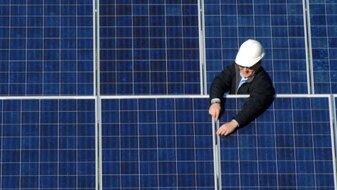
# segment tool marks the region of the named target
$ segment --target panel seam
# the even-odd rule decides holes
[[[304,28],[305,42],[306,56],[307,74],[307,78],[308,82],[307,85],[308,90],[308,94],[313,94],[315,93],[314,82],[313,65],[312,52],[311,33],[310,28],[311,30],[310,19],[310,11],[309,0],[303,0],[303,10]]]
[[[101,108],[100,85],[100,47],[99,38],[100,40],[99,31],[99,15],[100,17],[99,10],[99,0],[93,0],[93,53],[94,61],[93,59],[94,75],[94,81],[93,88],[94,86],[95,108],[95,125],[96,123],[95,132],[95,159],[96,169],[95,174],[96,172],[95,179],[96,183],[95,186],[96,190],[102,190],[102,131],[102,119]]]
[[[202,95],[206,95],[207,93],[207,86],[206,67],[206,57],[205,36],[205,32],[204,9],[204,0],[198,0],[198,20],[199,40],[199,54],[200,74],[200,94]]]
[[[336,161],[337,156],[336,151],[337,140],[336,137],[337,133],[336,128],[337,128],[336,123],[336,103],[335,99],[337,96],[337,95],[330,94],[329,99],[329,104],[330,122],[331,140],[332,146],[331,151],[332,149],[333,168],[334,180],[334,188],[337,189],[337,177],[336,172],[337,174]]]

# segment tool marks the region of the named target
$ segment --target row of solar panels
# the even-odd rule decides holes
[[[104,189],[214,189],[213,153],[211,120],[207,113],[208,105],[208,98],[204,96],[150,97],[150,96],[125,98],[103,97],[101,110],[96,110],[95,97],[61,98],[57,99],[47,98],[3,98],[0,102],[1,139],[0,144],[0,185],[2,189],[95,189],[99,183]],[[335,189],[335,132],[336,96],[301,95],[296,97],[286,96],[278,96],[269,110],[255,121],[247,126],[238,130],[230,136],[220,140],[221,147],[220,152],[223,189]],[[244,102],[244,98],[228,97],[221,123],[231,119]],[[98,116],[101,118],[99,128],[96,124]],[[98,149],[96,142],[102,143]]]
[[[272,77],[278,94],[333,94],[337,92],[335,82],[336,42],[336,2],[318,2],[294,1],[289,2],[249,1],[240,2],[224,1],[204,1],[199,11],[197,0],[187,1],[112,1],[102,0],[97,8],[99,20],[95,20],[95,1],[66,2],[62,0],[38,1],[6,1],[0,5],[0,54],[1,58],[0,71],[0,95],[6,96],[53,95],[95,95],[96,76],[99,76],[100,92],[105,95],[163,95],[186,94],[206,94],[211,81],[220,70],[233,61],[239,45],[248,38],[255,38],[262,43],[266,51],[266,57],[263,64]]]

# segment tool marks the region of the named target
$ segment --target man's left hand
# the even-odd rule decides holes
[[[224,124],[218,129],[216,133],[218,134],[216,135],[223,136],[227,136],[233,132],[238,126],[238,123],[234,120],[231,121]]]

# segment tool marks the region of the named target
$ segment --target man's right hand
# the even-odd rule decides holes
[[[220,103],[213,103],[209,108],[209,114],[213,119],[218,120],[220,115],[221,108]]]

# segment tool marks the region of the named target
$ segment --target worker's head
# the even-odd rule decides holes
[[[246,41],[240,46],[240,47],[235,60],[236,64],[239,66],[241,74],[245,77],[248,77],[254,75],[256,70],[260,67],[262,58],[263,58],[265,54],[262,46],[259,42],[255,40],[250,39]]]

